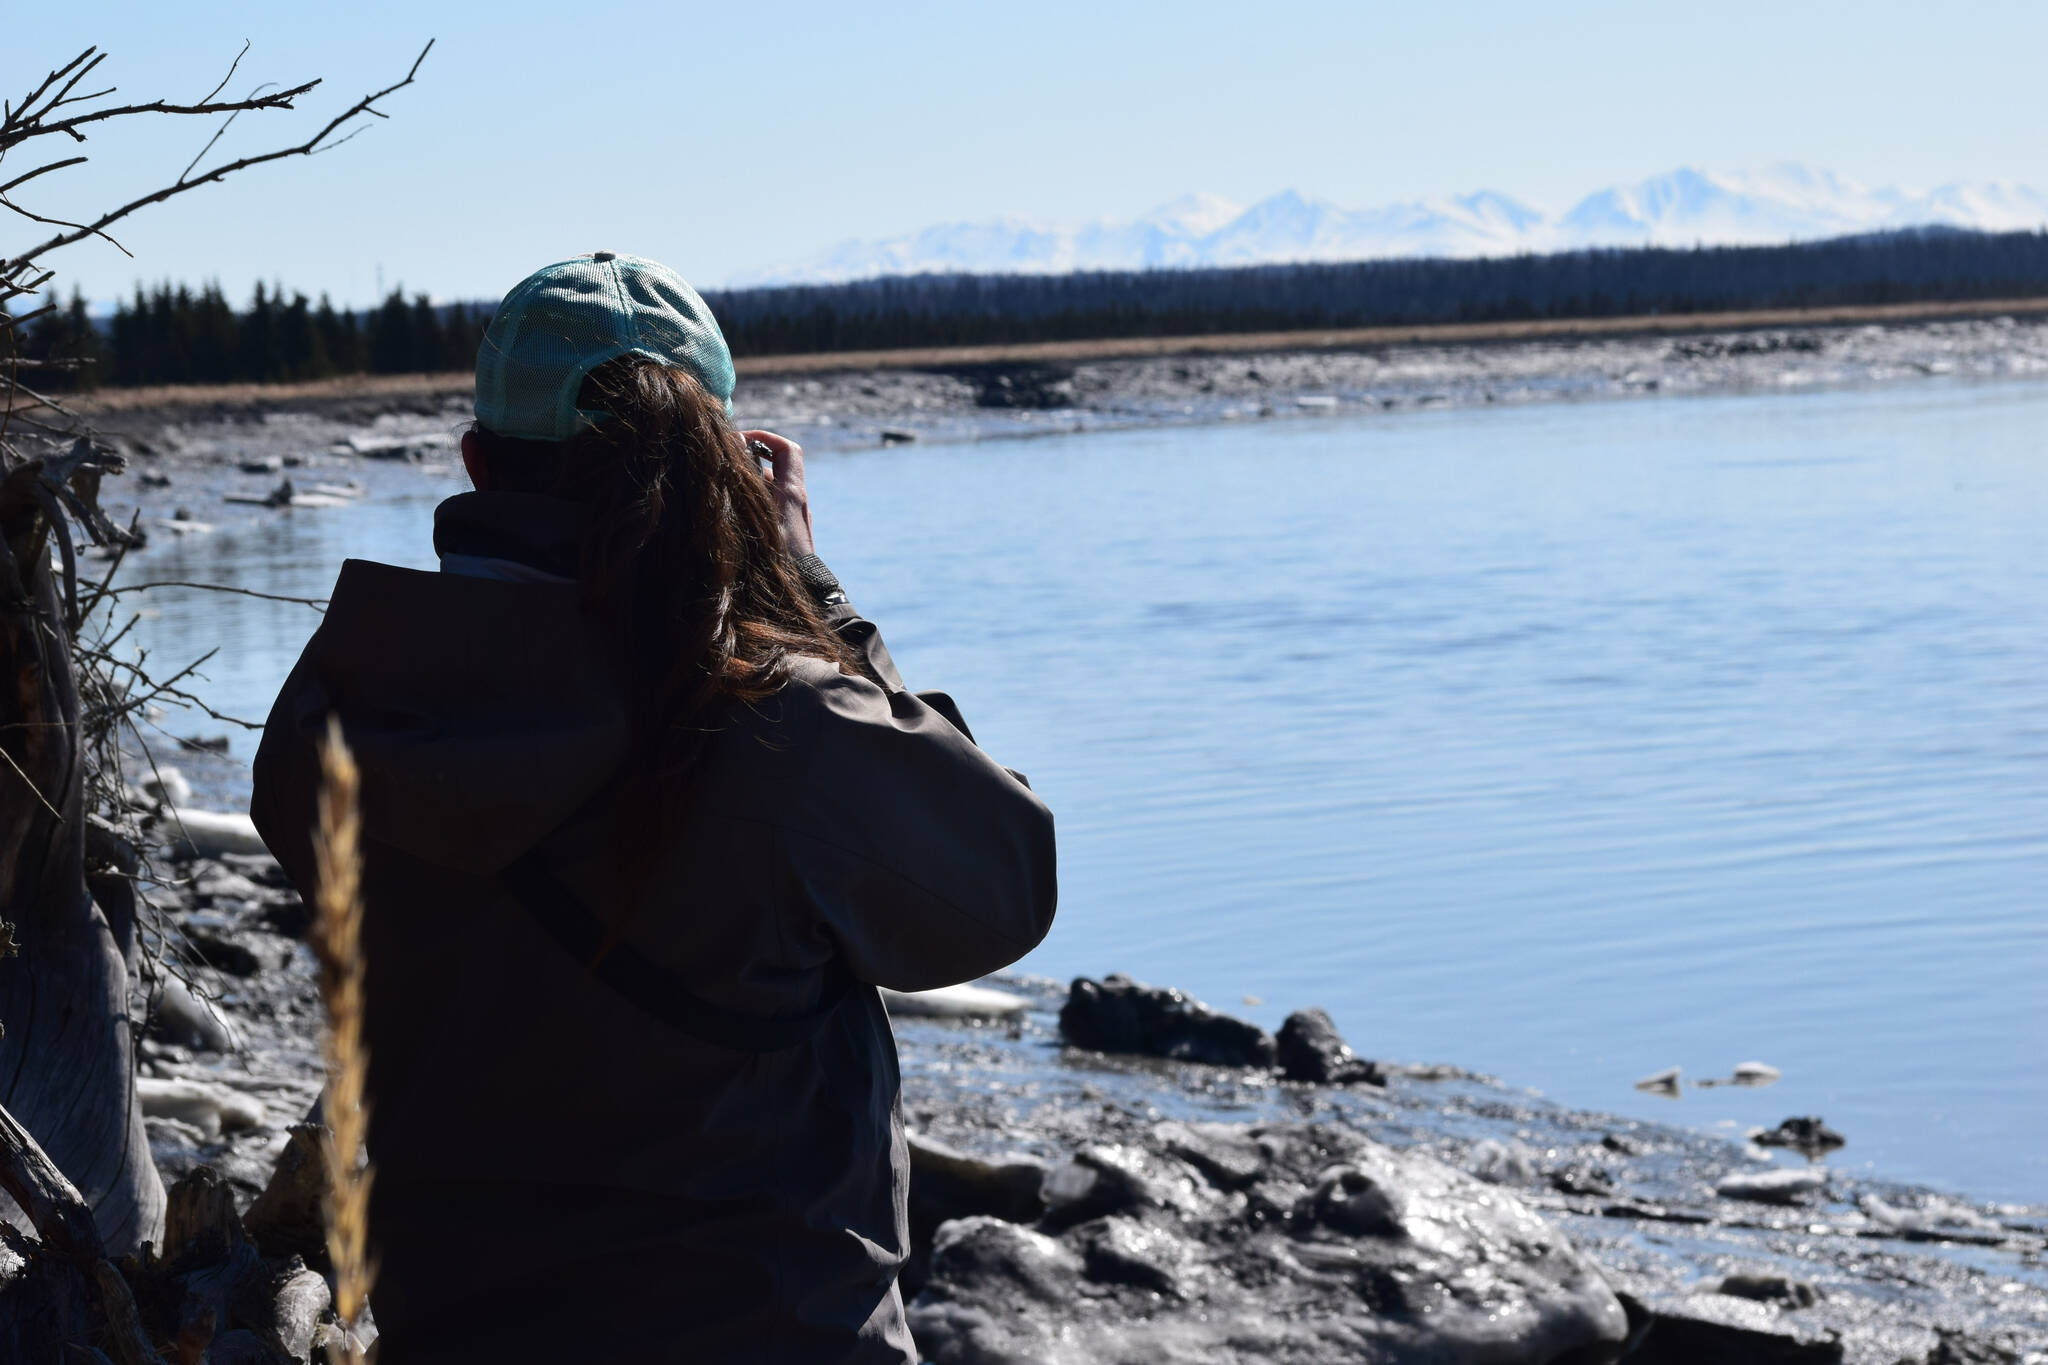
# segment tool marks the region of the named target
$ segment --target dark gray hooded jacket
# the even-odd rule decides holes
[[[255,765],[254,820],[292,877],[311,895],[317,737],[338,713],[362,771],[374,1243],[382,1265],[373,1299],[388,1365],[465,1361],[915,1362],[894,1277],[906,1251],[906,1159],[893,1035],[875,986],[913,991],[976,978],[1023,956],[1048,932],[1055,906],[1053,818],[1023,781],[979,750],[946,699],[907,693],[873,626],[841,604],[828,617],[880,683],[807,659],[774,698],[723,713],[666,824],[621,948],[715,1009],[750,1020],[830,1012],[806,1040],[770,1053],[720,1047],[662,1021],[606,983],[525,909],[518,869],[543,866],[551,884],[612,918],[624,891],[611,790],[630,756],[624,682],[568,583],[496,581],[349,561],[326,616],[275,703]],[[437,514],[437,546],[550,569],[573,563],[574,505],[513,494],[463,494]]]

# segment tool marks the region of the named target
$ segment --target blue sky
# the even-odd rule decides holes
[[[232,88],[326,77],[297,113],[242,120],[221,150],[250,152],[293,137],[402,71],[429,36],[438,40],[417,85],[389,101],[390,119],[334,155],[274,166],[145,212],[121,236],[138,259],[83,245],[52,261],[102,300],[142,279],[218,277],[238,301],[260,277],[362,305],[393,283],[451,298],[496,295],[538,263],[601,246],[655,256],[706,284],[855,238],[1007,214],[1060,222],[1130,216],[1195,189],[1249,201],[1286,188],[1353,206],[1488,187],[1554,209],[1589,190],[1686,165],[1735,169],[1791,159],[1870,182],[1912,185],[1999,178],[2047,184],[2048,5],[1989,3],[1439,4],[1213,3],[863,4],[835,3],[669,4],[168,4],[43,5],[11,17],[4,83],[16,98],[50,66],[95,42],[113,54],[101,70],[131,98],[196,97],[214,84],[245,37],[254,43]],[[42,183],[41,212],[80,213],[155,186],[186,163],[211,130],[187,120],[91,141],[92,163]],[[20,224],[0,252],[31,240]]]

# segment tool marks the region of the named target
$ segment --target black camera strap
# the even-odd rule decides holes
[[[756,1017],[729,1010],[703,999],[675,974],[655,965],[630,945],[616,941],[606,948],[607,926],[553,870],[537,848],[509,866],[499,878],[500,884],[533,918],[546,934],[596,979],[653,1018],[701,1042],[736,1051],[764,1054],[788,1049],[812,1038],[843,1000],[852,984],[851,976],[837,959],[828,967],[824,1001],[813,1011],[799,1016]]]

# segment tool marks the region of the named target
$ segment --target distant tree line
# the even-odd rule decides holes
[[[716,291],[705,294],[735,354],[750,355],[1320,328],[1675,314],[1744,309],[2048,296],[2048,233],[1912,229],[1784,246],[1610,249],[1471,260],[1417,259],[1205,269],[1085,272],[1067,275],[933,275],[883,278],[842,284]]]
[[[29,322],[21,357],[34,362],[85,361],[75,370],[39,370],[46,385],[59,389],[114,385],[297,381],[343,374],[459,371],[471,368],[489,313],[483,306],[433,304],[424,294],[408,299],[395,289],[378,308],[362,313],[334,308],[326,295],[315,305],[304,295],[258,284],[248,306],[237,313],[214,283],[199,289],[161,284],[120,303],[108,324],[96,327],[76,291],[68,305]]]
[[[821,285],[706,292],[735,356],[1387,325],[1664,315],[1732,310],[2048,296],[2048,233],[1910,229],[1785,246],[1609,249],[1471,260],[1430,259],[1040,275],[920,275]],[[314,379],[339,374],[470,370],[490,309],[488,305],[440,305],[394,290],[378,308],[360,314],[258,284],[248,308],[236,312],[215,284],[197,291],[164,283],[120,303],[109,324],[95,326],[80,296],[28,323],[20,356],[31,361],[85,361],[78,371],[30,370],[50,387]]]

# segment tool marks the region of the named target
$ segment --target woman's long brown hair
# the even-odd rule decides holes
[[[635,726],[659,730],[686,721],[720,698],[754,702],[772,694],[787,680],[793,656],[808,655],[850,667],[852,655],[823,620],[786,547],[769,482],[718,402],[687,371],[628,355],[591,371],[579,396],[579,407],[607,416],[560,447],[508,439],[478,428],[494,486],[541,492],[588,505],[578,574],[587,610],[613,628],[626,652],[635,695]]]
[[[688,372],[629,355],[592,370],[579,394],[579,407],[607,416],[560,446],[504,438],[478,427],[492,486],[547,494],[587,504],[578,576],[586,610],[609,627],[626,663],[629,680],[633,755],[614,806],[630,905],[640,900],[664,822],[687,797],[687,774],[723,702],[756,703],[787,682],[795,656],[808,655],[856,672],[853,654],[824,622],[786,547],[770,483],[719,403]]]

